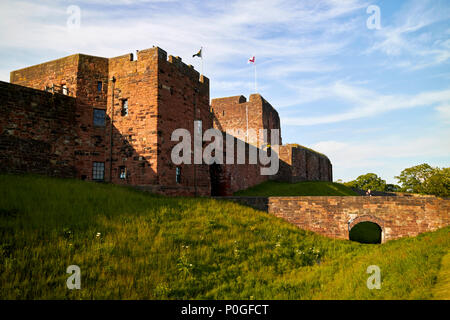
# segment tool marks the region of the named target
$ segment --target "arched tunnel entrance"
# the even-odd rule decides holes
[[[380,244],[382,241],[382,228],[376,223],[368,221],[364,221],[354,225],[349,232],[349,240],[369,244]]]

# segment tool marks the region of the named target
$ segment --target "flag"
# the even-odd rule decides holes
[[[255,63],[255,56],[253,56],[248,59],[248,63]]]
[[[198,57],[202,58],[202,48],[197,52],[199,53],[194,54],[193,57],[199,56]]]

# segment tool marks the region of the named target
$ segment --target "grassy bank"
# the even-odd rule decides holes
[[[450,248],[449,228],[411,238],[392,241],[382,245],[365,245],[353,242],[326,238],[297,228],[271,215],[229,202],[206,199],[170,198],[146,194],[123,187],[72,180],[62,180],[31,176],[0,175],[0,299],[248,299],[432,299],[441,264],[441,260]],[[78,265],[81,270],[81,290],[68,290],[66,268],[70,265]],[[365,284],[369,275],[366,271],[369,265],[378,265],[381,270],[381,290],[369,290]]]
[[[267,181],[263,183],[245,190],[238,191],[233,195],[240,196],[357,196],[357,193],[342,184],[329,182],[319,182],[317,181],[293,183],[271,181]]]

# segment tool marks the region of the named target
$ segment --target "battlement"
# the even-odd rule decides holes
[[[213,104],[211,105],[222,105],[225,107],[236,104],[241,104],[247,102],[247,100],[245,96],[241,95],[239,96],[235,96],[219,98],[212,99],[211,103]]]
[[[301,145],[299,144],[295,144],[295,143],[293,144],[289,144],[283,145],[283,147],[291,149],[305,150],[309,152],[311,152],[318,155],[318,156],[323,157],[327,159],[329,158],[326,155],[312,149]]]
[[[192,65],[188,65],[182,62],[182,58],[178,56],[168,55],[166,51],[158,47],[154,46],[154,47],[137,51],[137,58],[138,59],[134,60],[134,54],[130,53],[123,55],[115,57],[109,59],[110,63],[115,66],[121,64],[125,64],[129,63],[130,67],[141,62],[146,61],[152,61],[157,62],[159,66],[163,65],[168,66],[172,66],[176,68],[181,74],[188,77],[192,81],[197,82],[203,86],[209,88],[209,78],[205,77],[206,76],[200,74]]]

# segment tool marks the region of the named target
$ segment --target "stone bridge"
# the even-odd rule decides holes
[[[303,229],[309,230],[329,237],[341,239],[349,239],[351,229],[362,222],[373,222],[381,228],[381,242],[406,237],[415,236],[421,233],[438,229],[450,225],[450,199],[443,199],[430,196],[370,196],[302,196],[294,197],[220,197],[220,199],[235,201],[257,209],[266,211],[291,223]]]

